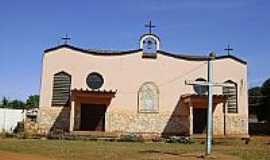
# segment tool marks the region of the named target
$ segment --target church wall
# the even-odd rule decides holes
[[[180,130],[189,126],[188,121],[188,115],[177,116],[173,115],[178,106],[181,95],[189,93],[194,93],[193,87],[185,85],[185,80],[194,80],[198,78],[203,78],[207,79],[207,61],[189,61],[158,54],[156,59],[142,58],[141,52],[126,55],[112,56],[96,56],[69,49],[59,49],[45,54],[43,61],[43,67],[40,104],[40,115],[39,119],[41,126],[45,123],[49,126],[62,109],[55,107],[51,107],[52,87],[53,75],[58,72],[64,71],[72,75],[72,82],[71,89],[79,88],[87,89],[86,78],[89,73],[94,72],[100,73],[104,78],[104,84],[101,89],[111,90],[117,90],[116,94],[108,108],[106,115],[106,131],[114,131],[118,130],[132,132],[160,132],[165,130],[169,119],[173,119],[170,125],[175,127],[178,132],[185,132]],[[239,113],[230,115],[226,118],[228,134],[243,134],[247,135],[247,118],[248,114],[247,105],[247,91],[246,66],[228,58],[214,61],[214,81],[223,82],[230,79],[238,83],[238,97]],[[160,92],[159,97],[159,113],[138,113],[137,95],[139,89],[143,83],[149,81],[154,82],[158,87]],[[222,107],[219,104],[218,109],[214,114],[214,129],[216,134],[220,134],[224,133],[224,117]],[[214,94],[222,94],[221,88],[214,88]]]
[[[175,105],[174,109],[170,111],[168,109],[167,111],[161,110],[157,113],[141,113],[137,111],[133,112],[125,109],[114,109],[111,107],[110,111],[107,113],[106,118],[108,123],[106,125],[106,129],[111,132],[120,132],[118,131],[141,133],[152,133],[164,135],[189,135],[189,129],[190,125],[189,106],[179,101]],[[165,108],[164,106],[160,106],[160,108]]]
[[[173,116],[169,113],[148,114],[148,113],[141,114],[133,113],[122,111],[115,111],[111,112],[108,112],[106,118],[107,122],[106,126],[107,131],[114,132],[123,132],[144,133],[152,133],[164,135],[170,135],[174,134],[183,135],[189,135],[189,117],[187,116],[181,116],[173,115]]]
[[[219,104],[215,107],[213,117],[213,134],[216,135],[223,135],[224,133],[224,119],[223,106],[224,108],[223,103],[222,103],[220,104]]]
[[[44,107],[40,107],[38,118],[38,122],[39,132],[41,134],[48,134],[49,132],[53,132],[62,133],[68,131],[69,127],[70,108],[68,107],[46,107],[42,106]]]
[[[225,133],[226,135],[237,136],[241,135],[242,136],[248,136],[248,90],[247,85],[248,87],[247,74],[247,66],[241,65],[237,65],[236,63],[238,62],[231,60],[221,60],[218,65],[216,63],[214,66],[214,75],[217,75],[219,71],[220,72],[224,75],[220,76],[217,76],[215,81],[223,81],[229,80],[230,77],[235,77],[232,80],[237,83],[238,97],[237,95],[238,101],[238,113],[227,113],[226,111],[225,118]],[[224,116],[223,111],[219,111],[220,115],[223,115],[223,122],[224,120]],[[228,66],[229,67],[224,67],[224,66]]]

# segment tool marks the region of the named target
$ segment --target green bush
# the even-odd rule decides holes
[[[189,137],[176,136],[172,136],[167,139],[166,140],[167,143],[178,143],[187,144],[191,144],[195,142]]]
[[[15,134],[7,132],[3,129],[2,130],[0,134],[0,137],[3,138],[11,138],[15,137]]]
[[[144,140],[143,136],[132,133],[128,133],[130,134],[122,135],[121,135],[119,140],[117,141],[124,142],[144,142]]]

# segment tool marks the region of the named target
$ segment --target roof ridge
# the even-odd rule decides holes
[[[136,49],[123,51],[111,50],[88,49],[84,49],[76,47],[71,45],[65,44],[44,50],[44,54],[45,53],[56,50],[62,48],[67,48],[85,53],[100,56],[113,56],[130,54],[140,52],[138,51],[142,51],[142,49]],[[208,56],[198,55],[178,54],[172,53],[161,50],[158,50],[157,53],[175,58],[188,60],[197,61],[205,61],[209,60],[209,58]],[[233,55],[220,55],[222,56],[217,56],[216,59],[220,59],[229,58],[233,59],[243,64],[247,64],[247,62]]]
[[[85,49],[81,48],[66,44],[62,44],[64,45],[60,45],[52,48],[46,49],[45,48],[44,53],[50,52],[61,48],[67,48],[82,52],[96,55],[121,55],[137,52],[143,50],[141,49],[137,49],[121,51],[116,51],[110,50],[112,51],[107,50],[103,50],[91,49]],[[102,54],[105,53],[107,54]]]
[[[126,52],[126,50],[120,50],[106,49],[105,49],[91,48],[89,48],[85,50],[96,52],[107,53],[113,53]]]

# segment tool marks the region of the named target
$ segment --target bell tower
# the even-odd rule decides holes
[[[149,23],[144,26],[148,28],[149,28],[149,32],[145,34],[140,37],[140,49],[144,50],[143,51],[143,57],[148,58],[156,58],[157,54],[156,54],[157,52],[160,48],[160,41],[158,36],[152,33],[152,29],[156,27],[157,26],[152,25],[152,23],[150,20]]]

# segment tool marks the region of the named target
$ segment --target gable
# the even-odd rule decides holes
[[[128,55],[132,54],[139,53],[143,50],[142,49],[138,49],[122,51],[106,50],[88,49],[84,49],[73,46],[66,44],[62,45],[60,45],[55,47],[44,50],[45,55],[47,53],[48,53],[61,49],[65,48],[80,52],[81,53],[83,53],[98,56],[121,56]],[[180,59],[190,61],[205,61],[209,60],[209,57],[207,56],[192,55],[184,54],[178,54],[166,52],[167,51],[158,50],[157,52],[158,54],[170,57],[177,59]],[[247,62],[235,56],[231,55],[224,55],[220,56],[217,56],[216,58],[217,60],[222,59],[231,59],[244,65],[248,64],[247,63]],[[144,58],[143,55],[142,58]]]

